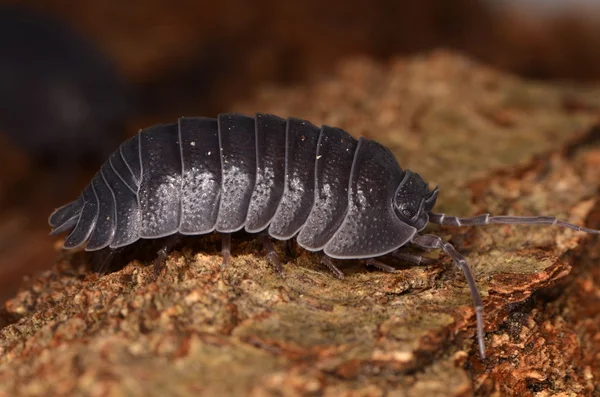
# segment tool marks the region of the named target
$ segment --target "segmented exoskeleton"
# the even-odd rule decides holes
[[[485,357],[481,298],[466,260],[451,244],[434,235],[419,235],[429,222],[454,226],[483,225],[493,223],[518,224],[554,224],[598,235],[600,231],[584,228],[549,217],[500,217],[485,215],[469,218],[460,218],[432,212],[439,189],[430,190],[426,182],[416,173],[401,169],[391,152],[377,142],[363,138],[356,140],[343,130],[326,126],[318,127],[306,121],[295,118],[284,119],[268,114],[257,114],[254,118],[236,114],[222,114],[216,118],[180,118],[177,123],[155,126],[144,130],[121,145],[120,149],[111,155],[78,199],[56,210],[48,219],[54,234],[72,229],[63,246],[69,250],[87,243],[86,250],[124,247],[141,238],[152,239],[176,234],[199,235],[215,231],[223,234],[223,262],[228,263],[230,248],[230,233],[243,229],[250,233],[261,233],[269,259],[280,268],[268,236],[281,240],[296,238],[298,244],[307,250],[325,252],[324,263],[338,276],[344,275],[327,257],[342,259],[359,259],[372,258],[390,253],[414,263],[424,263],[424,258],[396,251],[408,243],[424,248],[438,248],[444,250],[465,274],[476,310],[478,339],[481,355]],[[372,263],[388,270],[386,265],[370,259]]]

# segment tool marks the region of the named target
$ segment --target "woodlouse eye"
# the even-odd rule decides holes
[[[413,214],[411,210],[407,208],[403,208],[401,211],[401,213],[404,217],[409,218],[409,219],[413,217],[414,214]]]

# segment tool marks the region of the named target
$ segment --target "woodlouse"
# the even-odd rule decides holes
[[[387,271],[390,267],[372,258],[391,253],[414,264],[425,263],[425,258],[396,250],[409,243],[421,248],[435,248],[444,250],[465,275],[475,307],[480,355],[485,358],[482,301],[470,269],[464,257],[449,243],[432,234],[419,235],[429,222],[442,225],[465,226],[493,224],[553,224],[597,235],[600,231],[581,227],[548,216],[524,217],[480,215],[466,219],[432,212],[440,189],[430,190],[427,183],[416,173],[401,168],[391,152],[379,143],[363,138],[357,140],[341,129],[327,126],[318,127],[307,121],[295,118],[284,119],[268,114],[257,114],[254,118],[238,114],[221,114],[216,118],[180,118],[177,123],[149,127],[125,142],[110,156],[78,199],[56,210],[48,219],[54,234],[71,230],[63,245],[68,250],[87,243],[86,250],[124,247],[141,238],[152,239],[176,234],[195,235],[217,232],[223,233],[222,245],[223,263],[227,265],[230,255],[230,233],[243,229],[251,233],[260,233],[269,261],[282,271],[269,236],[279,240],[296,239],[300,246],[311,251],[324,251],[324,263],[340,278],[343,274],[329,258],[346,259],[365,259]]]

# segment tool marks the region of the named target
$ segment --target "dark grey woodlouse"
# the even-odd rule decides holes
[[[64,242],[66,250],[85,245],[88,251],[126,246],[141,238],[152,239],[176,234],[199,235],[215,231],[223,234],[223,261],[226,265],[230,256],[230,233],[243,229],[250,233],[260,233],[269,259],[277,269],[281,270],[269,236],[279,240],[296,239],[298,244],[307,250],[324,252],[324,263],[338,276],[344,276],[328,257],[339,259],[365,259],[385,270],[390,267],[371,258],[391,253],[400,258],[418,264],[427,261],[422,257],[396,251],[409,243],[421,248],[437,248],[446,252],[466,277],[475,307],[480,354],[485,358],[482,301],[470,269],[464,257],[449,243],[432,234],[419,235],[429,222],[442,225],[465,226],[495,224],[552,224],[598,235],[600,231],[581,227],[548,216],[522,217],[482,215],[468,218],[460,218],[432,212],[440,189],[430,190],[427,183],[417,174],[401,168],[391,152],[377,142],[363,138],[356,140],[343,130],[326,126],[318,127],[307,121],[294,118],[284,119],[268,114],[257,114],[255,118],[237,114],[222,114],[216,118],[180,118],[177,123],[149,127],[125,142],[111,155],[78,199],[56,210],[48,219],[54,234],[72,230]]]

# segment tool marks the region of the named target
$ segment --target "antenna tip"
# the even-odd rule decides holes
[[[483,307],[480,306],[476,308],[477,335],[478,343],[480,354],[482,360],[486,358],[485,347],[484,331],[483,324]]]

